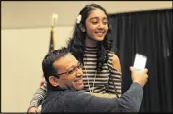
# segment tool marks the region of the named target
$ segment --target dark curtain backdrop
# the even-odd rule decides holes
[[[172,80],[173,73],[172,62],[173,57],[172,56],[173,29],[172,27],[173,25],[173,9],[163,9],[161,10],[144,11],[116,14],[109,14],[110,22],[112,27],[111,40],[113,40],[113,51],[119,56],[122,68],[123,80],[123,92],[127,90],[132,82],[131,79],[131,74],[129,68],[133,64],[135,55],[136,53],[143,54],[147,56],[147,61],[146,66],[149,70],[148,72],[149,78],[147,83],[144,87],[144,94],[140,112],[173,112],[173,100],[172,95],[173,97],[172,91],[173,87]]]

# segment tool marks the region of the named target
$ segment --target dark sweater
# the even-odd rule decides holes
[[[139,111],[143,96],[143,90],[141,86],[137,83],[133,83],[127,92],[126,92],[119,98],[105,98],[97,97],[88,93],[82,92],[84,91],[79,91],[65,90],[59,87],[56,88],[58,89],[52,90],[48,90],[48,92],[43,102],[41,111],[42,113],[45,112],[137,112]]]

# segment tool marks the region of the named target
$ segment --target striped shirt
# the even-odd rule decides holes
[[[121,72],[118,72],[113,66],[112,62],[112,58],[114,54],[113,52],[109,52],[109,57],[108,62],[103,64],[103,70],[101,71],[97,71],[96,69],[97,57],[96,52],[97,54],[97,50],[96,48],[86,47],[84,53],[85,51],[84,58],[84,64],[82,69],[83,71],[84,77],[83,75],[84,89],[86,92],[103,93],[115,93],[115,92],[119,95],[117,96],[121,96],[121,88],[122,76]],[[44,85],[39,88],[34,95],[34,96],[30,103],[30,107],[35,106],[39,106],[46,95],[47,89],[47,85],[45,81]],[[105,88],[108,87],[109,89]]]

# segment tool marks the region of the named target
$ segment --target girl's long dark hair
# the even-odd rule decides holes
[[[86,19],[89,15],[92,10],[99,9],[103,11],[104,11],[108,19],[108,15],[105,9],[99,5],[95,4],[89,4],[91,5],[87,5],[80,11],[79,15],[83,16],[82,17],[81,20],[79,24],[76,23],[74,27],[74,32],[72,37],[68,42],[67,46],[70,50],[70,51],[83,65],[83,61],[85,46],[85,40],[86,32],[82,32],[79,26],[80,26],[80,24],[84,25],[85,28],[85,21]],[[111,29],[109,23],[108,26],[108,30],[107,34],[104,39],[103,41],[98,41],[97,46],[97,70],[102,70],[102,66],[106,61],[107,63],[108,57],[108,51],[111,50],[112,46],[112,41],[109,41],[108,39]]]

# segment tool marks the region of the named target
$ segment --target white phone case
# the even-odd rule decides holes
[[[139,70],[143,70],[145,68],[147,57],[143,55],[137,53],[135,56],[134,65],[133,65],[135,69]]]

